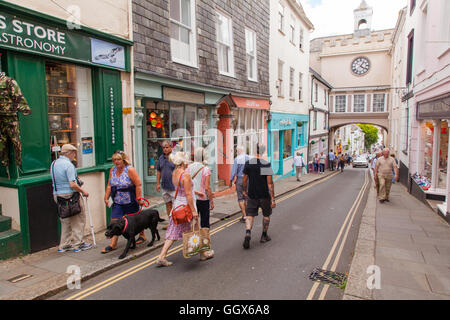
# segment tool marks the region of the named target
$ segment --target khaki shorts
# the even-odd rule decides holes
[[[173,202],[174,197],[175,195],[175,191],[171,191],[161,188],[161,191],[163,199],[165,203]]]

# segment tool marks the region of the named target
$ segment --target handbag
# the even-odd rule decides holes
[[[75,191],[69,199],[57,196],[56,199],[57,207],[58,211],[58,215],[61,219],[65,219],[79,214],[82,210],[80,202],[80,193]],[[54,177],[54,165],[55,161],[51,164],[52,178],[53,182],[56,192],[57,190],[56,183]]]
[[[189,204],[183,204],[172,209],[171,216],[174,223],[176,225],[189,222],[193,219],[193,215],[190,207]],[[180,176],[178,187],[177,187],[175,195],[174,200],[177,198],[178,192],[181,184],[181,180],[184,173]]]
[[[201,252],[211,250],[211,242],[210,237],[209,228],[200,228],[199,222],[197,219],[192,226],[192,230],[188,232],[183,232],[183,255],[185,258],[189,258],[198,254]]]

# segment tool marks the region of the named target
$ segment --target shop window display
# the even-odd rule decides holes
[[[146,104],[146,117],[147,139],[147,148],[148,170],[148,176],[156,176],[156,166],[159,156],[163,154],[161,144],[164,139],[170,137],[169,120],[169,108],[167,102],[158,102],[148,101]]]
[[[286,130],[285,132],[284,130],[283,141],[283,160],[292,156],[292,130]]]
[[[432,122],[428,120],[422,128],[422,140],[424,144],[424,157],[423,170],[422,175],[427,176],[425,177],[431,178],[432,174],[433,147],[433,135],[434,127]]]
[[[67,144],[71,144],[77,147],[78,151],[76,161],[78,167],[89,167],[95,165],[92,95],[91,90],[91,76],[90,69],[72,65],[53,62],[46,62],[46,74],[49,128],[50,132],[50,141],[52,156],[52,160],[56,159],[62,145]]]
[[[438,188],[442,189],[446,189],[447,181],[447,168],[448,154],[449,130],[447,121],[442,121],[441,124],[440,146],[439,167],[439,173]]]

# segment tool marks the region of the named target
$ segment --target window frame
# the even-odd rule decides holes
[[[366,112],[366,95],[364,94],[354,94],[353,97],[353,112],[356,113],[362,113]],[[356,106],[357,96],[358,98],[363,97],[362,100],[363,104],[362,102],[363,107],[362,110],[356,110]],[[359,102],[358,105],[359,107]]]
[[[284,35],[285,35],[284,31],[285,23],[285,6],[283,5],[279,2],[278,5],[278,30]],[[283,10],[280,10],[281,9]]]
[[[382,112],[386,112],[386,103],[387,97],[386,93],[373,93],[372,96],[372,112]],[[376,110],[378,111],[375,111],[375,95],[382,95],[383,97],[383,109],[382,111]]]
[[[231,17],[219,11],[216,11],[216,44],[218,60],[218,66],[219,74],[235,78],[234,54],[234,47],[233,26],[233,22]],[[228,20],[229,22],[228,28],[230,43],[228,44],[219,41],[219,34],[220,30],[219,25],[219,16],[224,18]],[[228,64],[229,72],[221,70],[221,63],[220,46],[224,46],[227,47],[228,53],[227,58],[228,56],[227,66]]]
[[[169,32],[171,60],[176,63],[189,66],[191,67],[198,68],[197,48],[196,29],[196,0],[190,0],[190,18],[191,26],[187,26],[180,21],[174,20],[170,15],[170,9],[169,11],[169,31],[172,23],[177,25],[180,28],[189,29],[189,37],[190,45],[189,43],[190,53],[190,61],[174,57],[174,48],[173,41],[181,41],[171,37]],[[182,16],[181,0],[169,0],[172,1],[178,1],[180,8],[180,20]],[[170,2],[168,7],[170,8]]]
[[[256,82],[258,82],[258,78],[257,59],[257,33],[251,29],[245,28],[246,46],[247,69],[247,74],[248,80]],[[253,63],[254,77],[252,77],[249,73],[249,67],[250,63],[249,60],[249,56],[251,56],[247,47],[248,41],[247,37],[249,33],[253,35],[254,57],[253,55]]]
[[[299,101],[302,102],[303,100],[303,73],[301,72],[299,72]]]
[[[343,94],[344,95],[336,95],[334,96],[335,102],[335,112],[338,113],[344,113],[346,112],[347,104],[347,95]],[[343,102],[338,100],[340,100],[340,98],[344,98],[342,99],[344,103],[343,106],[344,107],[343,111],[338,111],[338,102]]]
[[[278,84],[278,97],[283,98],[284,98],[283,77],[284,67],[284,63],[282,60],[278,60],[278,80],[277,78]]]
[[[289,85],[289,97],[291,100],[295,100],[294,88],[295,84],[295,69],[291,67],[290,68]]]

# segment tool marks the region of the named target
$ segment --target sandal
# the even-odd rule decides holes
[[[214,250],[208,250],[210,251],[206,251],[204,255],[200,258],[200,261],[205,261],[214,257]]]
[[[173,265],[173,263],[168,261],[169,260],[163,259],[162,260],[158,258],[156,261],[156,264],[161,267],[167,267]]]
[[[108,253],[117,249],[118,248],[113,248],[110,246],[108,246],[104,248],[101,252],[103,254],[104,254]]]
[[[145,238],[140,236],[136,241],[136,244],[141,244],[145,242],[147,240]]]

